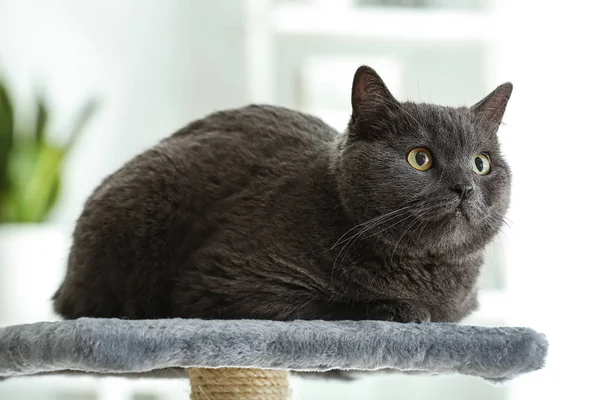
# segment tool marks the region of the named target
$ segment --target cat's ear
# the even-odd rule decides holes
[[[513,89],[512,83],[508,82],[499,86],[483,99],[471,107],[471,110],[492,129],[497,129],[502,121],[505,111]]]
[[[355,116],[385,108],[385,104],[395,100],[392,95],[379,75],[371,68],[367,66],[360,66],[355,73],[352,88],[352,95],[351,99],[353,112]]]

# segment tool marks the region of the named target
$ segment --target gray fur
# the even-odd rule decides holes
[[[104,180],[89,198],[75,229],[66,278],[55,297],[55,309],[66,318],[88,317],[242,319],[389,320],[399,322],[459,322],[477,307],[476,283],[483,260],[483,250],[501,228],[510,198],[510,170],[501,155],[496,133],[513,86],[504,84],[473,107],[453,108],[428,104],[400,103],[393,98],[375,71],[363,66],[356,73],[352,93],[352,114],[347,131],[340,134],[315,117],[283,108],[255,105],[216,113],[191,124],[140,155]],[[423,146],[429,147],[435,160],[429,171],[417,171],[406,162],[409,150]],[[492,173],[482,177],[471,171],[472,156],[485,151],[492,159]],[[458,184],[470,184],[474,189],[470,197],[462,200],[452,188]]]
[[[148,321],[102,320],[84,318],[72,321],[48,322],[0,328],[0,378],[60,371],[85,371],[93,373],[142,375],[157,370],[164,376],[168,375],[165,368],[186,367],[249,367],[303,371],[352,370],[373,370],[385,368],[438,374],[457,373],[481,377],[494,381],[503,381],[543,367],[548,345],[544,336],[528,328],[488,328],[434,323],[410,324],[376,321],[349,322],[299,321],[284,322],[243,320],[213,321],[173,319]]]

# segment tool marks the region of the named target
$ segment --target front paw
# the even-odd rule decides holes
[[[431,314],[427,308],[421,304],[413,302],[389,302],[381,303],[370,309],[370,319],[383,320],[404,323],[423,323],[431,321]]]
[[[397,309],[397,313],[398,317],[397,322],[412,323],[425,323],[431,321],[431,313],[426,307],[421,304],[417,303],[410,303],[404,302],[399,304],[399,306]]]

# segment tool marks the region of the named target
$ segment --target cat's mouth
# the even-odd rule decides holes
[[[464,220],[469,223],[471,222],[471,219],[469,214],[466,210],[466,208],[464,202],[461,202],[455,209],[453,213],[453,217],[457,219],[460,219]]]

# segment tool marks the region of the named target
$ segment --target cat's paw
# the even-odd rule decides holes
[[[398,318],[397,322],[412,323],[426,323],[431,321],[431,314],[427,308],[422,305],[413,303],[401,303],[398,309]]]
[[[373,319],[405,323],[425,323],[431,321],[431,315],[428,309],[424,306],[420,304],[412,302],[387,302],[385,303],[381,303],[371,309],[370,316]]]

